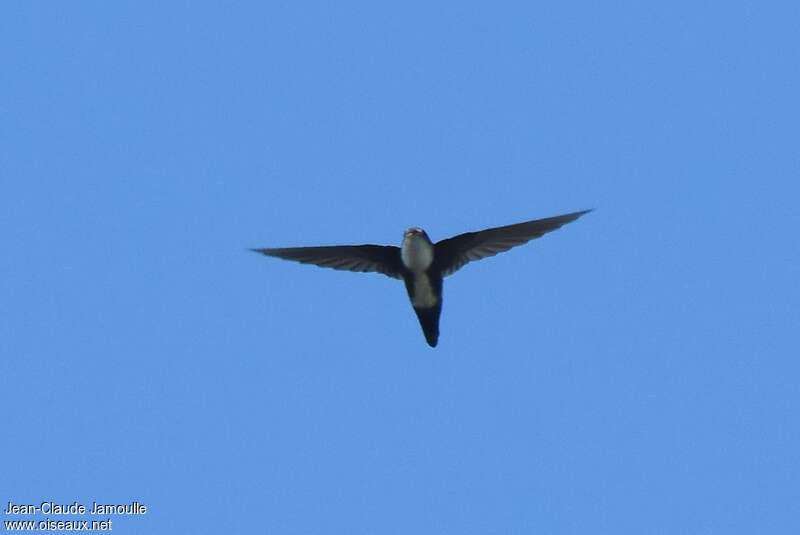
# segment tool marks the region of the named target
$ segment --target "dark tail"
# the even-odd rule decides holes
[[[441,310],[441,303],[436,306],[428,308],[422,308],[414,307],[417,316],[427,342],[431,347],[435,347],[437,345],[439,333],[439,321]]]

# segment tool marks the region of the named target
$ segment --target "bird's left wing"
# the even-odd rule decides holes
[[[340,270],[345,270],[357,272],[378,272],[397,279],[402,279],[403,266],[400,254],[400,248],[393,246],[364,245],[356,246],[328,246],[306,247],[250,249],[254,251],[269,256]]]
[[[577,212],[474,232],[469,232],[439,241],[435,245],[435,253],[434,257],[443,276],[450,275],[469,262],[492,256],[518,245],[523,244],[546,233],[553,231],[592,210],[585,210]]]

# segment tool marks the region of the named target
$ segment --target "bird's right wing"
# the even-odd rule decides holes
[[[400,248],[393,246],[364,245],[356,246],[328,246],[306,247],[250,249],[254,251],[269,256],[340,270],[345,270],[357,272],[378,272],[393,278],[402,279],[404,269],[400,254]]]
[[[440,263],[439,268],[444,276],[450,275],[469,262],[492,256],[541,236],[546,233],[557,229],[590,211],[586,210],[577,212],[500,227],[492,228],[476,232],[469,232],[439,241],[435,245],[435,257]]]

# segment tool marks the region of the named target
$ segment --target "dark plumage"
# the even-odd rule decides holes
[[[492,256],[557,229],[590,211],[584,210],[563,215],[462,234],[439,241],[434,245],[422,229],[412,228],[407,230],[401,247],[374,245],[360,245],[251,249],[264,255],[341,270],[361,272],[378,272],[393,278],[404,280],[412,304],[429,345],[435,347],[438,341],[443,277],[452,274],[469,262]]]

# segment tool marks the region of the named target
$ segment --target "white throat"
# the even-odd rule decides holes
[[[411,235],[404,238],[401,248],[401,257],[404,265],[410,270],[417,273],[426,271],[433,261],[434,251],[433,245],[426,239],[424,235]]]

